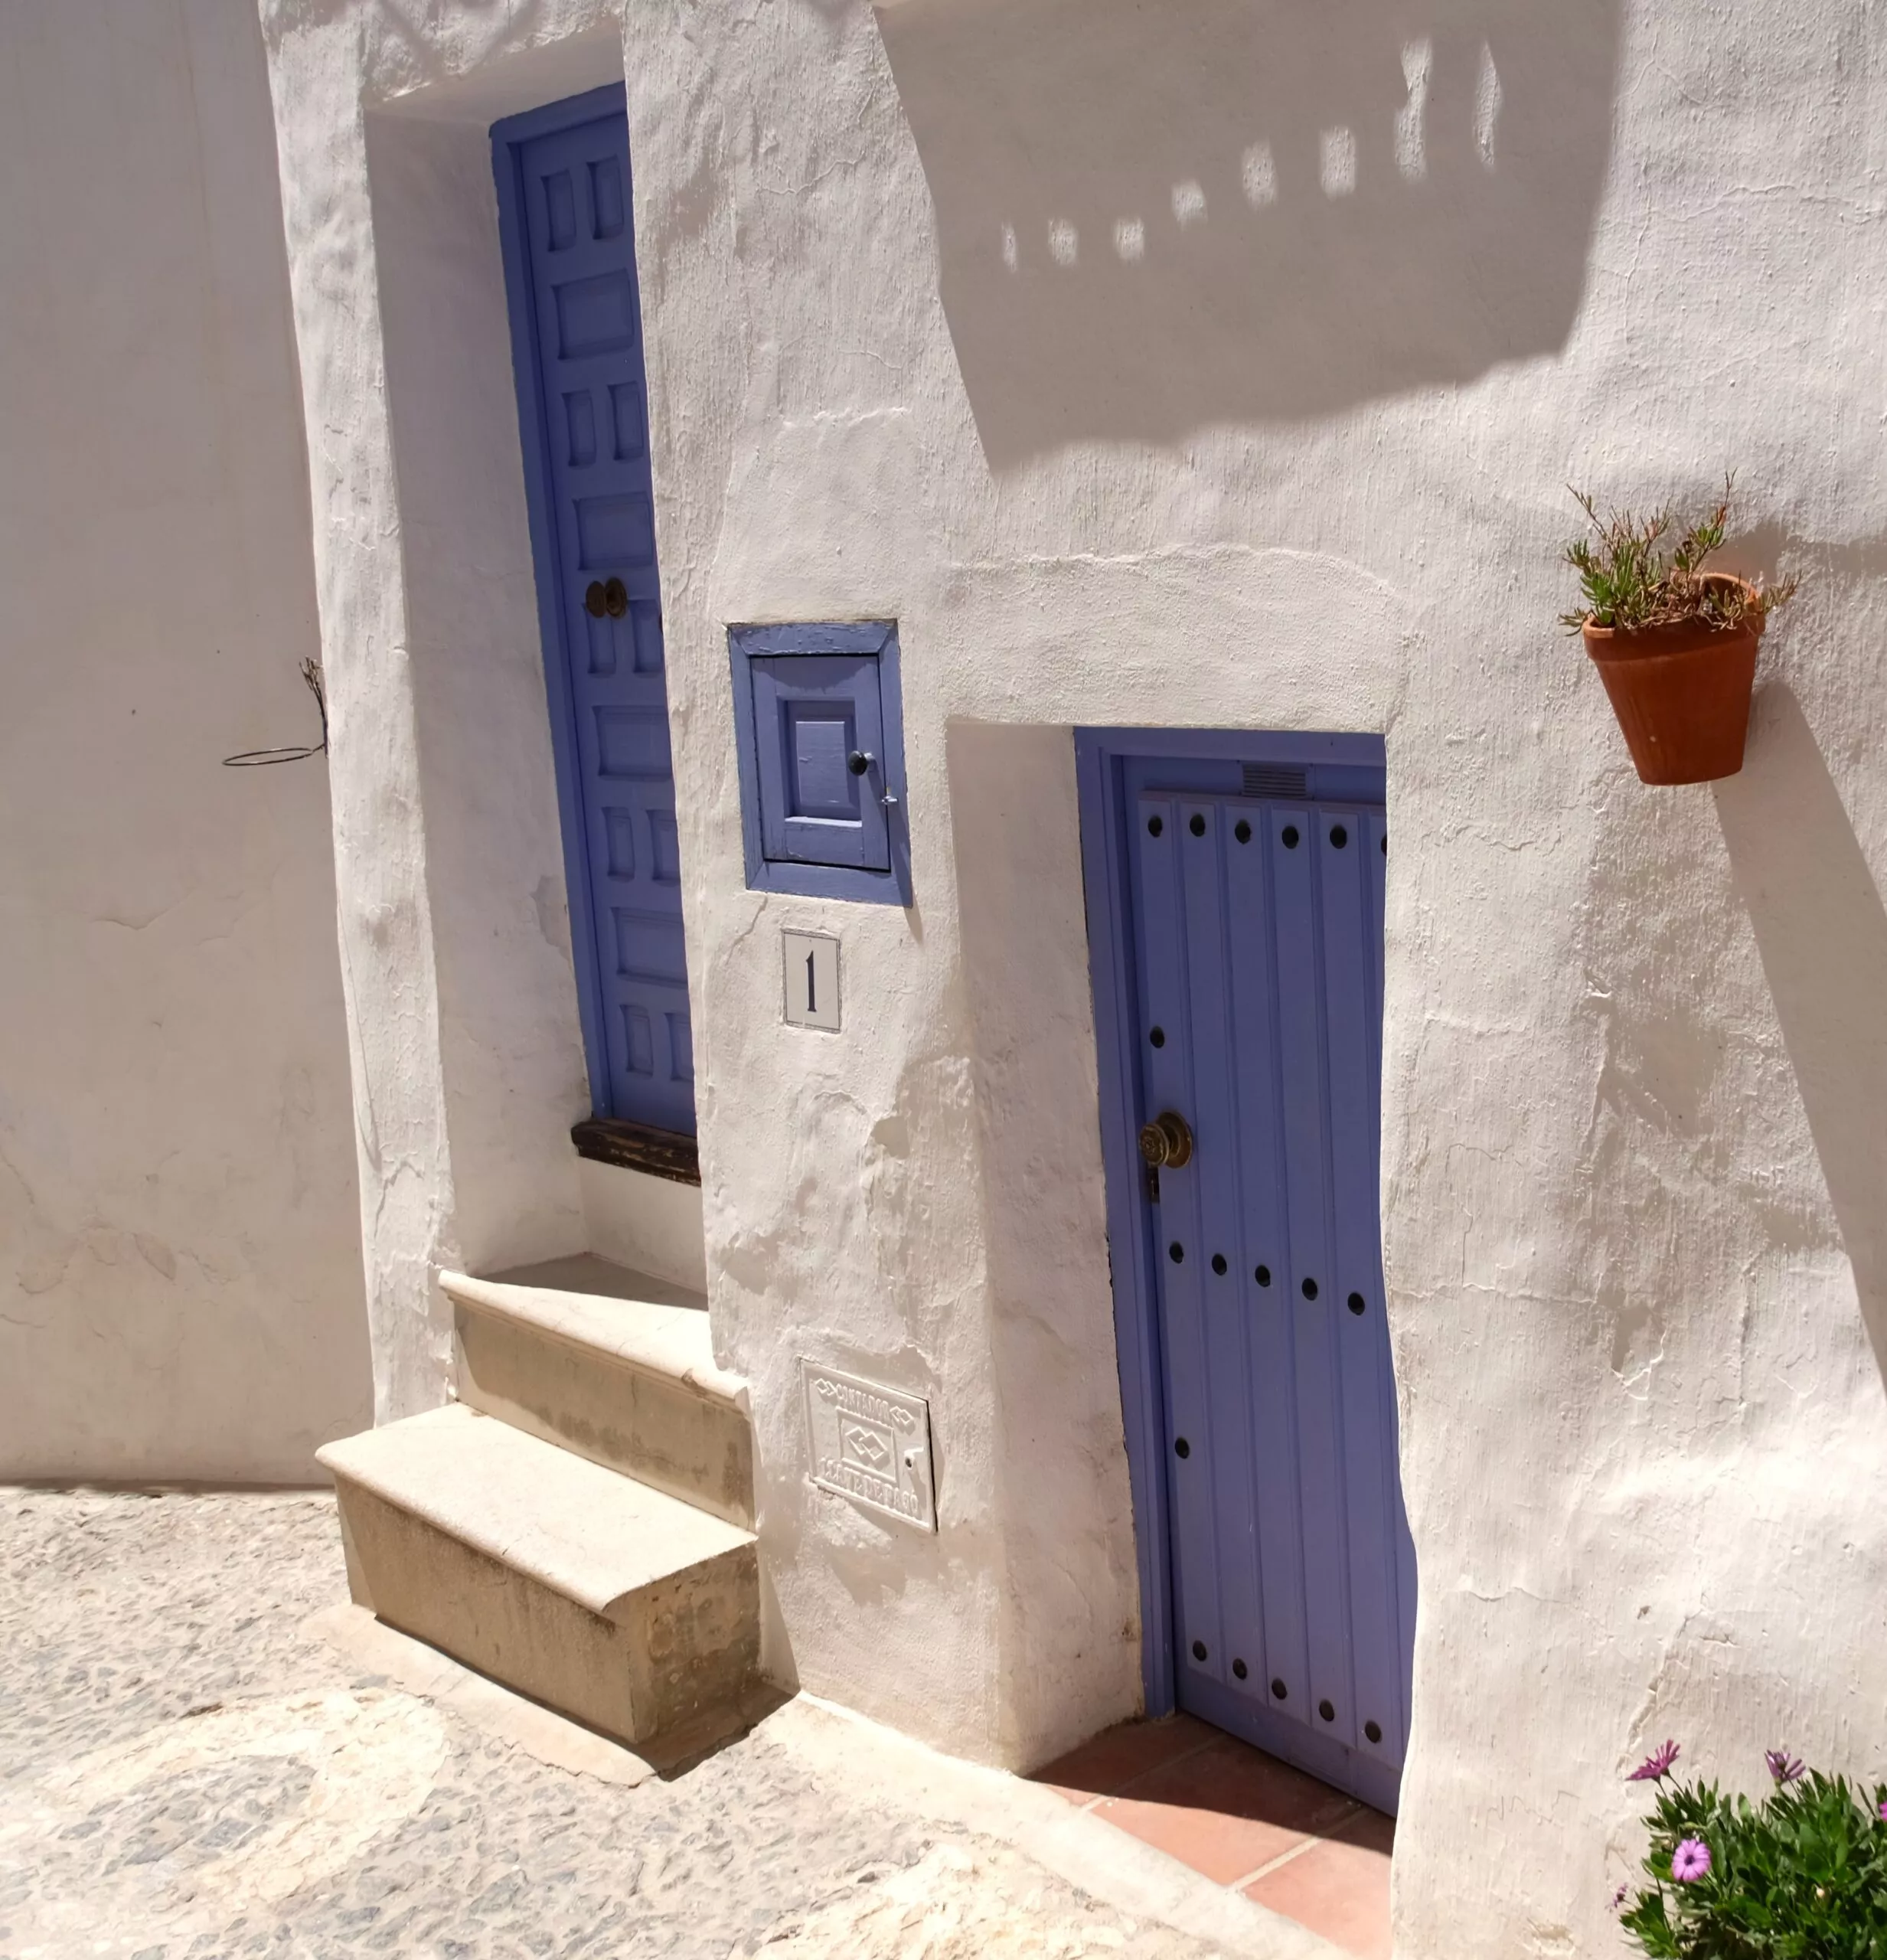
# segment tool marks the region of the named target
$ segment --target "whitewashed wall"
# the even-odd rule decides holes
[[[497,22],[468,4],[434,10],[423,33],[384,0],[265,0],[314,465],[325,642],[342,699],[339,850],[364,1095],[390,1144],[367,1165],[377,1365],[405,1406],[439,1393],[441,1249],[475,1231],[510,1249],[570,1230],[568,1198],[455,1194],[446,1165],[522,1100],[547,1135],[571,1084],[508,986],[483,989],[509,1086],[455,1058],[429,962],[476,971],[475,925],[521,918],[553,859],[548,763],[517,672],[501,749],[523,816],[475,903],[426,853],[470,808],[453,722],[406,610],[420,577],[381,547],[447,439],[440,407],[403,420],[388,239],[410,237],[414,199],[374,160],[393,123],[436,124],[460,173],[453,235],[482,223],[475,140],[492,116],[627,71],[698,1055],[708,1261],[717,1346],[753,1382],[774,1664],[949,1746],[1037,1760],[1134,1705],[1138,1628],[1100,1206],[1092,1034],[1067,729],[1081,722],[1382,730],[1392,821],[1384,1187],[1406,1485],[1422,1573],[1415,1706],[1395,1911],[1407,1955],[1600,1955],[1614,1948],[1605,1900],[1636,1854],[1635,1805],[1620,1779],[1667,1733],[1732,1781],[1783,1740],[1824,1761],[1876,1769],[1887,1668],[1887,57],[1879,27],[1839,0],[1729,17],[1699,1],[550,0]],[[1636,782],[1598,687],[1556,616],[1570,479],[1629,500],[1706,493],[1727,465],[1745,500],[1746,565],[1809,581],[1768,652],[1745,773],[1716,789],[1651,792]],[[834,614],[900,620],[916,903],[908,916],[743,889],[725,622]],[[793,1369],[810,1354],[932,1397],[942,1530],[920,1540],[811,1491]],[[849,1027],[837,1041],[778,1026],[779,928],[842,934]],[[490,372],[496,267],[462,263],[487,325],[465,372]],[[513,636],[525,632],[524,566],[510,560]]]
[[[314,1448],[365,1418],[368,1386],[347,1044],[337,959],[325,764],[225,770],[224,753],[317,738],[316,713],[296,671],[317,650],[306,472],[261,34],[247,0],[64,0],[0,8],[0,1477],[312,1480]]]

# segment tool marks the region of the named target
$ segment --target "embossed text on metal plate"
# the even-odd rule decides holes
[[[936,1530],[928,1401],[922,1398],[864,1381],[801,1358],[813,1483],[907,1524],[931,1532]]]

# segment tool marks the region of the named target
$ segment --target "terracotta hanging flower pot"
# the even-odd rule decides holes
[[[1660,786],[1700,783],[1734,775],[1742,769],[1759,641],[1766,620],[1753,588],[1727,575],[1706,574],[1700,583],[1744,599],[1736,623],[1725,626],[1709,614],[1638,627],[1607,627],[1586,618],[1582,629],[1585,650],[1598,668],[1641,781]]]
[[[1615,510],[1601,518],[1592,496],[1574,492],[1593,533],[1567,547],[1565,560],[1579,573],[1585,604],[1562,622],[1581,633],[1587,652],[1598,669],[1641,780],[1657,786],[1696,784],[1734,775],[1742,769],[1758,645],[1768,613],[1794,595],[1794,578],[1767,587],[1702,567],[1726,541],[1732,484],[1729,479],[1715,507],[1678,532],[1669,507],[1644,518]]]

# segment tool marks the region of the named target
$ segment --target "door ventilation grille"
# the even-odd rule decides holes
[[[1305,799],[1308,795],[1308,769],[1304,766],[1245,762],[1242,766],[1243,792],[1246,796],[1276,799]]]

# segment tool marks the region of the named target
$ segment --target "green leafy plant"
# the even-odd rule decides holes
[[[1761,1803],[1723,1793],[1709,1782],[1666,1785],[1679,1749],[1669,1742],[1633,1772],[1631,1780],[1656,1782],[1659,1792],[1649,1823],[1651,1843],[1642,1866],[1649,1884],[1621,1886],[1614,1900],[1625,1931],[1651,1960],[1887,1960],[1887,1782],[1866,1792],[1844,1779],[1807,1771],[1785,1750],[1771,1750],[1766,1759],[1774,1787]]]
[[[1592,496],[1575,490],[1571,493],[1586,514],[1593,534],[1567,546],[1565,560],[1579,573],[1584,603],[1581,609],[1562,616],[1562,623],[1577,632],[1589,620],[1601,627],[1628,629],[1701,619],[1726,631],[1742,624],[1752,615],[1761,618],[1794,596],[1799,582],[1794,577],[1768,587],[1732,581],[1703,570],[1706,560],[1723,544],[1729,526],[1733,482],[1726,477],[1722,497],[1709,513],[1678,531],[1670,506],[1645,518],[1629,511],[1611,511],[1601,517]]]

